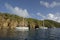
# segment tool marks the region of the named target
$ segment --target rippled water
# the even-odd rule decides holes
[[[21,31],[11,30],[7,29],[9,30],[4,29],[0,30],[0,40],[60,40],[60,28],[51,28],[47,29],[39,29],[27,31]]]

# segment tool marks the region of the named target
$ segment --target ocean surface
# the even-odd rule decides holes
[[[0,30],[0,40],[60,40],[60,28],[50,28],[46,29],[39,29],[27,31],[21,31],[11,30],[7,29],[9,30],[4,29]]]

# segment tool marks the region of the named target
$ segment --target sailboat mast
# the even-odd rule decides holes
[[[23,18],[23,27],[24,25],[24,16]]]
[[[43,21],[43,28],[44,26],[44,19]]]

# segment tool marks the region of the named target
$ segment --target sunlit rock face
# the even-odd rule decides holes
[[[9,28],[11,28],[12,29],[16,27],[18,23],[17,22],[17,21],[12,20],[11,22],[10,20],[9,26],[8,24]]]

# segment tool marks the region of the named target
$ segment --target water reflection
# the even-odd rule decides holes
[[[4,29],[0,29],[0,37],[7,37],[7,30],[6,29],[2,30]]]
[[[10,38],[15,37],[16,37],[16,32],[13,30],[11,30],[7,29],[9,30],[5,29],[0,29],[0,37],[4,37],[2,38],[8,37],[12,37]]]
[[[60,30],[59,32],[60,28],[50,28],[48,29],[40,29],[32,31],[28,31],[31,32],[29,34],[29,38],[27,39],[32,40],[60,40]]]
[[[20,40],[25,40],[28,36],[28,32],[26,31],[17,31],[17,38]]]
[[[60,40],[60,30],[59,32],[60,28],[50,28],[48,29],[39,29],[27,31],[16,31],[14,28],[13,30],[9,29],[5,30],[7,29],[0,29],[0,40]]]

